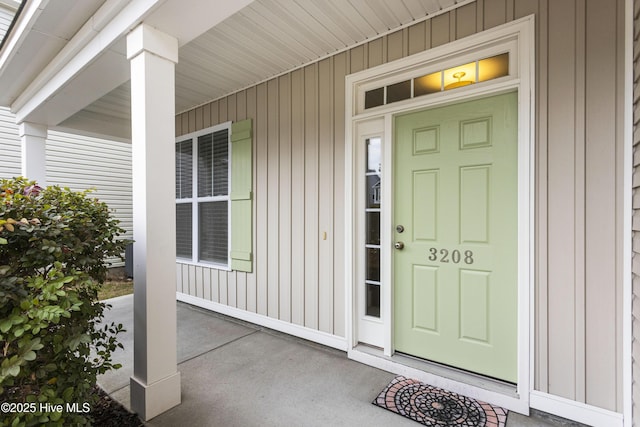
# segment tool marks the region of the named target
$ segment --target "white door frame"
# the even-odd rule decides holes
[[[345,253],[352,255],[346,261],[345,271],[348,357],[394,373],[410,376],[437,386],[510,409],[528,415],[530,396],[533,385],[534,347],[534,223],[534,140],[534,81],[535,29],[533,16],[529,16],[439,47],[351,75],[346,78],[345,226]],[[392,211],[391,201],[393,170],[392,127],[394,115],[417,109],[454,103],[506,92],[518,91],[518,381],[515,390],[508,391],[487,386],[472,375],[454,377],[416,367],[409,366],[393,357],[393,297],[392,288],[393,268],[391,246],[393,224]],[[361,192],[357,187],[359,164],[362,160],[357,146],[360,139],[358,127],[370,122],[383,123],[383,167],[381,229],[381,274],[382,290],[381,295],[382,351],[358,345],[358,297],[360,254],[358,198]],[[414,98],[364,110],[364,91],[498,54],[506,51],[510,53],[509,76],[457,89]]]

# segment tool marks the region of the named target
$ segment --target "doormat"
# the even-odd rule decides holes
[[[502,408],[413,380],[397,375],[372,403],[427,426],[500,427],[505,427],[508,411]]]

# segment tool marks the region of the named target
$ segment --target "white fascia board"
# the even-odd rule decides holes
[[[16,113],[17,120],[22,121],[56,94],[122,37],[141,22],[156,7],[161,4],[161,0],[115,0],[106,2],[67,44],[39,75],[16,100],[11,107]],[[127,81],[121,77],[105,75],[104,78],[116,78],[117,82],[112,83],[114,88]],[[96,100],[105,93],[97,93]],[[69,111],[69,116],[77,111]]]

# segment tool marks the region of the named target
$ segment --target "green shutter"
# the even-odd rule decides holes
[[[252,272],[252,156],[252,123],[251,118],[232,124],[231,140],[232,144],[231,162],[231,269],[239,271]]]

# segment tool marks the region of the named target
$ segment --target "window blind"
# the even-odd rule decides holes
[[[193,156],[192,141],[188,140],[176,143],[176,199],[190,198],[192,197],[193,173]]]
[[[180,203],[176,205],[176,256],[182,258],[192,258],[192,203]]]
[[[229,163],[229,149],[228,130],[224,129],[210,134],[203,135],[198,138],[198,197],[204,197],[228,195],[229,191],[228,187]]]
[[[227,264],[228,260],[228,201],[216,201],[214,202],[205,202],[199,203],[199,260],[203,261]]]

